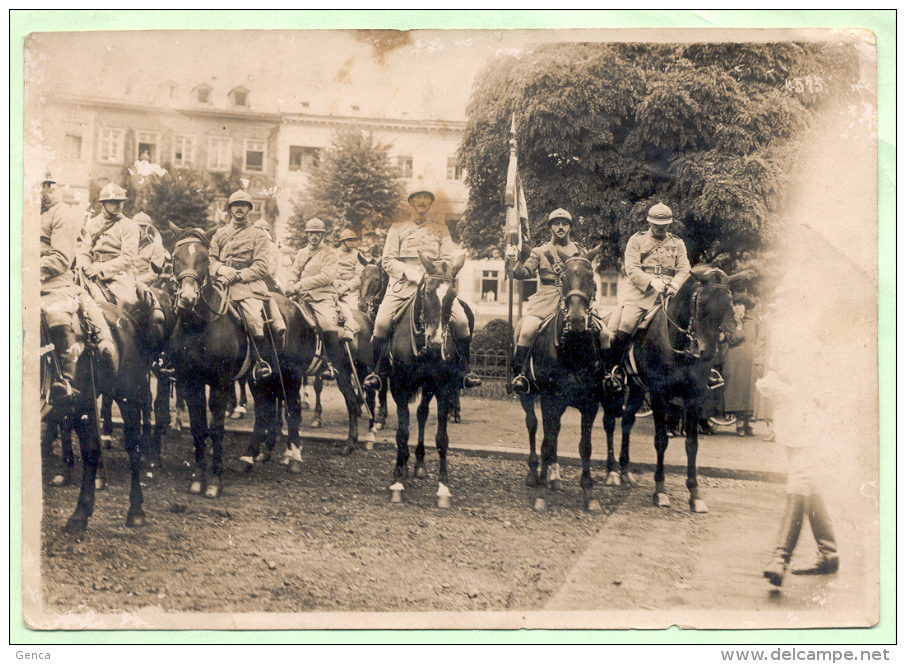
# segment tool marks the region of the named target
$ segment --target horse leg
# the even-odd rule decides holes
[[[442,387],[437,395],[437,428],[435,441],[439,458],[437,508],[446,509],[450,507],[451,494],[448,487],[447,452],[449,443],[447,425],[449,414],[454,405],[455,396],[449,384]]]
[[[541,462],[534,506],[534,511],[543,512],[548,509],[545,487],[549,482],[551,490],[561,488],[555,485],[553,479],[559,479],[554,467],[556,463],[556,437],[559,432],[559,405],[554,402],[556,398],[544,393],[540,397],[542,417],[543,434],[541,448]]]
[[[534,396],[521,395],[520,402],[525,414],[525,423],[528,435],[530,452],[529,451],[528,464],[529,469],[525,480],[526,486],[535,487],[539,484],[538,469],[538,456],[536,452],[536,438],[538,422],[534,407]]]
[[[274,416],[275,403],[260,387],[256,386],[252,388],[255,410],[255,416],[252,434],[247,447],[246,454],[239,457],[241,471],[248,472],[252,469],[260,452],[261,442],[266,440]]]
[[[144,394],[142,393],[134,398],[117,399],[117,403],[123,420],[124,443],[129,460],[131,486],[129,497],[130,503],[126,518],[126,527],[140,527],[146,525],[146,517],[142,508],[143,498],[141,483],[142,460],[141,449],[141,425]]]
[[[380,430],[386,423],[386,418],[388,414],[387,389],[388,389],[387,381],[384,381],[381,388],[378,392],[379,407],[378,408],[376,423],[376,429]]]
[[[205,491],[205,497],[213,499],[219,498],[222,492],[223,452],[223,441],[225,429],[225,415],[227,390],[232,388],[232,383],[228,381],[221,384],[216,384],[211,386],[209,398],[209,408],[211,415],[210,436],[212,451],[211,478]]]
[[[101,443],[105,449],[111,449],[113,442],[112,409],[113,399],[105,394],[101,400],[101,418],[102,422]]]
[[[582,465],[582,472],[580,482],[583,492],[584,508],[591,513],[600,513],[602,509],[600,503],[593,496],[593,480],[591,476],[591,464],[592,444],[591,437],[594,420],[597,414],[598,402],[590,398],[581,410],[581,428],[579,449]]]
[[[461,394],[459,389],[456,389],[454,393],[454,398],[451,410],[451,418],[452,422],[457,423],[461,423],[461,411],[460,396]]]
[[[95,499],[95,483],[100,455],[100,441],[97,431],[97,422],[94,415],[94,404],[87,400],[83,399],[81,405],[76,411],[76,418],[74,422],[74,427],[79,439],[83,468],[80,491],[75,509],[62,530],[68,533],[80,533],[86,530],[89,517],[93,514]]]
[[[395,481],[391,488],[391,503],[402,503],[402,492],[404,488],[402,481],[408,474],[408,468],[409,450],[408,446],[410,417],[409,412],[409,394],[405,391],[393,389],[393,397],[397,407],[398,428],[396,437],[397,447],[397,457],[394,472]]]
[[[315,396],[314,401],[313,417],[310,426],[313,428],[321,428],[322,424],[322,415],[321,394],[323,387],[323,380],[320,375],[315,375],[313,379],[314,392]]]
[[[691,511],[695,513],[707,513],[708,509],[704,500],[700,497],[697,479],[698,424],[700,415],[700,410],[696,403],[692,403],[685,408],[685,422],[686,434],[685,443],[687,459],[687,478],[686,485],[690,493],[689,503]]]
[[[286,412],[287,426],[287,448],[280,463],[287,465],[287,472],[294,474],[302,473],[301,448],[301,441],[299,436],[302,414],[302,410],[300,397],[301,381],[300,376],[288,372],[284,377],[287,394]]]
[[[666,507],[670,506],[665,484],[664,457],[668,444],[668,440],[666,428],[666,412],[667,400],[664,394],[651,393],[651,404],[655,430],[654,443],[657,457],[655,475],[655,491],[653,495],[654,504],[660,507]]]
[[[170,423],[169,397],[171,381],[163,379],[158,379],[156,393],[153,404],[154,416],[155,423],[150,438],[148,453],[148,464],[145,474],[146,480],[153,481],[162,468],[161,452],[163,435]]]
[[[206,487],[206,457],[205,440],[208,435],[207,418],[205,410],[205,385],[201,384],[185,388],[182,393],[189,416],[190,429],[193,440],[195,457],[194,466],[187,493],[194,494],[200,494],[204,492]]]
[[[607,456],[606,467],[607,473],[605,481],[605,486],[619,486],[621,483],[620,475],[617,471],[617,464],[614,452],[614,436],[617,412],[621,405],[622,397],[622,393],[615,395],[606,391],[602,403],[602,423],[605,431],[607,442]]]
[[[637,483],[637,478],[631,470],[630,459],[630,445],[631,433],[636,420],[636,414],[643,404],[645,396],[645,390],[636,386],[631,386],[626,405],[621,414],[621,439],[620,468],[621,482],[627,486],[631,486]]]
[[[417,445],[415,451],[416,458],[413,475],[415,479],[427,477],[424,458],[425,454],[424,441],[426,424],[428,419],[431,400],[435,396],[429,387],[425,386],[422,391],[422,396],[416,412],[417,417],[418,431]]]

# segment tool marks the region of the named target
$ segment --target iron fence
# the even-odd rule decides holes
[[[506,385],[506,351],[501,351],[490,349],[472,348],[470,355],[470,362],[472,370],[481,377],[483,384],[479,387],[468,390],[468,396],[489,399],[510,399],[515,397],[507,394]]]

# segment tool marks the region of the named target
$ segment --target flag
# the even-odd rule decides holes
[[[515,116],[513,116],[511,124],[510,139],[510,154],[505,192],[506,217],[505,228],[505,243],[516,245],[521,252],[524,242],[530,240],[527,208],[524,191],[518,172],[515,129]]]

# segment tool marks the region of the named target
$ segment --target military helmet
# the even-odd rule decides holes
[[[242,190],[238,190],[230,196],[228,203],[228,208],[232,207],[235,204],[242,203],[246,203],[249,207],[253,207],[253,203],[251,198],[248,193]]]
[[[270,233],[270,224],[266,219],[262,217],[262,218],[256,221],[253,226],[264,230]]]
[[[339,237],[339,241],[341,242],[345,240],[358,240],[358,238],[354,231],[350,229],[344,229],[341,233]]]
[[[53,176],[49,168],[46,169],[42,180],[42,184],[47,183],[56,184],[57,180]]]
[[[647,222],[659,225],[668,225],[673,221],[672,212],[670,208],[662,203],[658,203],[650,208],[647,218]]]
[[[431,191],[423,189],[422,190],[415,191],[409,194],[407,201],[411,204],[412,200],[415,196],[421,194],[426,194],[431,198],[432,204],[435,200],[435,196]]]
[[[559,208],[550,213],[548,220],[548,225],[550,225],[554,220],[559,219],[564,219],[568,221],[572,226],[573,222],[573,219],[570,213],[566,210],[562,208]]]
[[[308,221],[305,227],[305,232],[319,232],[323,233],[326,232],[326,227],[325,223],[321,220],[317,218],[313,218]]]
[[[109,183],[101,189],[98,199],[100,202],[111,201],[124,201],[128,200],[125,190],[120,186],[113,183]]]
[[[133,216],[133,221],[141,225],[152,225],[153,223],[151,218],[147,214],[143,212],[139,212]]]

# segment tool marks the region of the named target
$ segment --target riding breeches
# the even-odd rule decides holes
[[[646,313],[646,310],[634,304],[626,303],[621,306],[614,309],[607,324],[607,328],[612,332],[622,331],[628,334],[633,333]]]
[[[376,315],[375,320],[373,336],[382,339],[386,339],[389,333],[390,328],[402,311],[410,297],[401,297],[388,289]],[[450,322],[454,337],[458,339],[465,339],[470,337],[469,323],[464,310],[458,299],[452,302]]]
[[[235,306],[240,310],[250,333],[254,337],[260,337],[264,336],[264,304],[263,300],[253,297],[247,297],[240,300],[234,301]]]
[[[344,305],[353,311],[357,310],[359,306],[359,295],[358,291],[348,291],[339,296],[339,300],[342,305]]]
[[[337,316],[337,308],[333,297],[314,300],[302,293],[297,295],[297,299],[306,302],[311,308],[320,327],[322,332],[333,332],[338,331]]]
[[[79,303],[79,295],[84,292],[74,285],[62,288],[50,290],[41,292],[41,308],[45,316],[45,320],[50,328],[64,325],[72,327],[74,314],[78,311]]]

